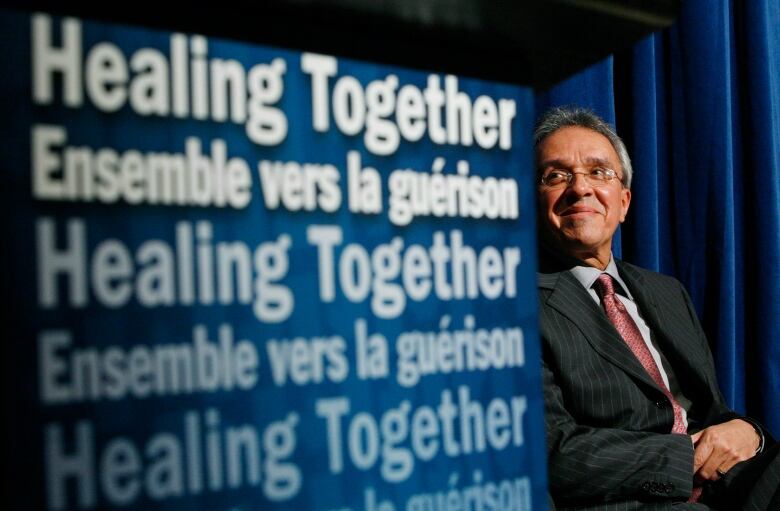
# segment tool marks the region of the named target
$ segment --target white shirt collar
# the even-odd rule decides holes
[[[619,274],[614,258],[611,253],[609,263],[604,271],[594,267],[588,266],[576,266],[570,269],[575,278],[581,283],[586,290],[590,290],[595,282],[602,273],[608,273],[619,285],[615,291],[633,300],[633,298],[627,286]]]

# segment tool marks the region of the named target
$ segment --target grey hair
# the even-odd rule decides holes
[[[612,126],[592,111],[584,108],[569,106],[550,108],[538,119],[533,136],[535,150],[543,140],[558,130],[567,127],[580,127],[592,130],[602,135],[608,139],[618,156],[623,172],[622,185],[630,190],[633,172],[630,157],[623,141],[617,134]]]

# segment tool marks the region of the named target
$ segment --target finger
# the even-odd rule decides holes
[[[694,473],[698,473],[703,466],[707,463],[713,452],[713,444],[705,440],[698,443],[695,448],[694,455]]]
[[[732,468],[740,459],[738,452],[732,446],[727,435],[722,434],[719,430],[713,429],[710,433],[705,435],[700,441],[697,446],[697,450],[700,450],[702,456],[707,454],[706,460],[700,465],[696,473],[702,480],[714,481],[720,478],[718,471],[726,472]]]
[[[726,461],[723,456],[719,456],[717,450],[714,450],[713,452],[707,460],[696,473],[701,479],[709,481],[715,481],[721,478],[718,473],[718,469],[726,472]]]
[[[718,468],[722,472],[726,473],[730,471],[734,466],[744,460],[737,459],[729,457],[726,457]]]
[[[691,435],[692,440],[694,444],[696,444],[704,433],[704,430],[700,431]]]
[[[724,469],[721,467],[720,467],[716,469],[716,473],[719,479],[721,479],[727,475],[728,469]]]

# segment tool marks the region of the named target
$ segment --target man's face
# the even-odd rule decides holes
[[[548,136],[537,146],[537,164],[542,176],[554,168],[575,173],[570,184],[555,188],[539,185],[541,229],[545,238],[567,254],[582,260],[595,257],[605,265],[609,260],[612,237],[619,224],[623,222],[629,208],[631,192],[622,186],[623,171],[616,153],[608,139],[595,131],[580,127],[565,127]],[[619,177],[599,186],[591,186],[581,174],[589,172],[596,167],[604,167],[616,171]]]

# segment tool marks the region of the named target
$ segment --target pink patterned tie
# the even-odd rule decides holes
[[[608,274],[602,272],[595,284],[596,290],[600,297],[608,318],[613,324],[633,353],[653,380],[672,404],[674,418],[671,433],[686,434],[687,428],[683,418],[682,409],[664,382],[659,370],[636,324],[621,301],[616,297],[612,277]],[[689,503],[697,501],[701,493],[701,487],[694,487]]]

